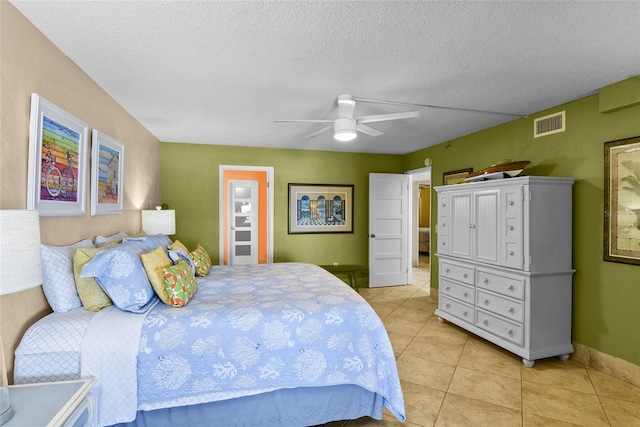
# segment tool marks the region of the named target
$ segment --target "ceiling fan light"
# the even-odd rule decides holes
[[[340,130],[342,131],[338,131],[334,132],[334,138],[339,141],[343,142],[347,142],[352,140],[356,138],[358,136],[357,135],[356,131],[350,130]]]
[[[356,128],[357,124],[354,119],[346,118],[338,118],[334,123],[334,138],[339,141],[343,142],[347,142],[352,140],[356,138],[357,136]]]

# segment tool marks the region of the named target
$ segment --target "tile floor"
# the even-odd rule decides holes
[[[385,410],[383,421],[366,418],[345,422],[329,423],[329,427],[345,427],[492,426],[522,427],[545,426],[620,426],[625,427],[640,426],[640,388],[572,360],[563,362],[555,358],[536,361],[534,368],[525,368],[518,357],[447,322],[441,323],[433,313],[437,305],[437,299],[430,296],[429,270],[422,268],[413,270],[413,284],[399,287],[361,289],[360,293],[375,309],[385,324],[394,348],[404,395],[407,419],[403,425]]]

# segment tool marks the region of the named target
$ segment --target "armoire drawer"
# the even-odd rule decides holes
[[[440,292],[447,295],[471,304],[475,303],[474,302],[474,288],[460,283],[449,280],[445,278],[442,278],[439,286]]]
[[[477,269],[477,276],[476,287],[485,289],[504,295],[522,300],[524,299],[525,291],[525,281],[523,277],[512,275],[498,271],[488,271],[480,269]]]
[[[474,307],[452,298],[447,297],[442,294],[439,295],[440,300],[439,309],[455,316],[461,319],[470,323],[473,323],[474,315]]]
[[[522,346],[524,342],[524,329],[523,325],[515,322],[511,322],[498,316],[477,308],[475,316],[475,322],[476,326],[504,339],[516,344]]]
[[[477,290],[476,306],[486,310],[503,316],[521,323],[524,323],[525,306],[523,301],[505,297],[497,294],[480,289]]]
[[[474,273],[474,267],[463,266],[446,262],[440,262],[440,275],[443,277],[455,280],[471,285],[473,285]]]

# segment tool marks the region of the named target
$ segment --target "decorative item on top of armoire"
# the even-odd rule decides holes
[[[456,170],[443,173],[443,185],[451,185],[463,183],[467,176],[471,174],[473,170],[472,168],[466,168],[464,169]]]
[[[566,361],[573,350],[571,338],[572,280],[572,203],[573,178],[537,177],[528,176],[515,178],[485,181],[456,186],[436,187],[438,214],[437,255],[439,266],[439,301],[436,315],[522,357],[525,366],[532,367],[536,359],[557,356]]]
[[[605,170],[604,231],[604,260],[631,264],[640,265],[640,136],[620,140],[605,142],[604,147]]]
[[[158,205],[155,210],[142,210],[141,212],[142,230],[149,235],[162,234],[169,236],[176,234],[175,217],[175,210],[163,209],[163,205]]]
[[[465,178],[465,182],[470,182],[483,181],[493,179],[497,179],[510,178],[518,176],[522,173],[524,168],[531,162],[527,160],[521,161],[514,161],[507,159],[505,159],[486,168],[470,174]]]
[[[33,92],[31,96],[31,107],[29,141],[29,165],[27,197],[27,208],[38,210],[41,216],[82,216],[86,213],[85,193],[88,164],[88,125]]]
[[[91,215],[101,215],[123,213],[124,179],[123,175],[124,169],[124,145],[113,138],[95,129],[92,132],[91,190]]]
[[[38,212],[34,210],[0,210],[0,295],[11,294],[42,285],[40,226],[40,220]],[[9,392],[2,340],[0,340],[0,426],[12,418],[13,412]]]

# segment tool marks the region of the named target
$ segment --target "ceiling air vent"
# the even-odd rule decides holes
[[[550,115],[538,118],[534,120],[534,138],[548,135],[565,131],[565,110],[557,113]]]

